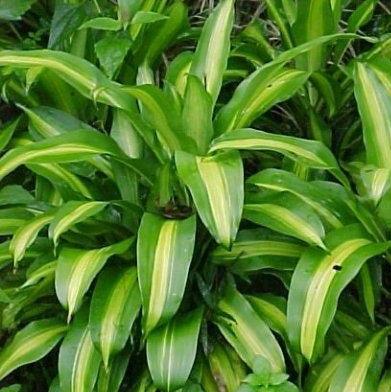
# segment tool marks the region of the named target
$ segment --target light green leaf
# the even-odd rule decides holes
[[[325,356],[320,362],[310,368],[309,374],[306,379],[304,390],[306,392],[328,392],[332,378],[341,365],[343,361],[345,356],[341,353],[340,353],[333,350]]]
[[[134,239],[129,239],[102,248],[90,250],[67,248],[63,248],[59,255],[55,283],[57,296],[60,302],[68,311],[68,321],[70,321],[71,317],[81,304],[84,295],[87,291],[93,280],[106,263],[107,259],[116,254],[121,254],[127,251]]]
[[[49,238],[51,238],[57,247],[60,236],[74,225],[102,211],[108,204],[107,202],[93,201],[90,202],[86,201],[69,201],[63,205],[56,211],[49,227]]]
[[[210,96],[206,91],[200,79],[190,74],[187,78],[187,83],[184,98],[182,117],[183,125],[187,135],[195,140],[197,144],[199,153],[204,154],[208,150],[209,144],[213,136],[212,109],[212,101]]]
[[[117,392],[120,388],[128,366],[131,353],[130,350],[125,350],[116,355],[113,360],[108,369],[103,366],[100,368],[98,381],[97,386],[97,392]]]
[[[94,346],[91,338],[91,334],[88,325],[88,310],[85,306],[80,311],[75,319],[60,348],[58,363],[60,387],[61,391],[78,392],[92,392],[97,379],[101,358],[98,352]]]
[[[19,20],[23,14],[29,10],[36,0],[2,0],[0,6],[0,19],[7,20]]]
[[[346,210],[346,201],[339,197],[339,195],[331,192],[326,193],[324,189],[317,186],[317,183],[304,181],[292,173],[278,169],[266,169],[250,177],[246,182],[255,185],[259,187],[279,192],[288,192],[293,194],[302,200],[311,207],[319,214],[323,221],[331,227],[336,228],[340,227],[352,220],[352,218]]]
[[[91,28],[92,29],[111,31],[117,31],[121,29],[122,25],[122,23],[118,20],[112,18],[106,17],[99,17],[88,20],[79,27],[79,29]]]
[[[241,157],[237,151],[224,152],[211,156],[204,157],[196,156],[181,151],[177,151],[175,158],[176,164],[180,178],[190,190],[200,218],[213,236],[217,242],[229,247],[236,235],[241,218],[244,194],[243,185],[243,167]]]
[[[390,332],[390,328],[384,328],[376,333],[356,351],[346,357],[340,365],[334,376],[328,392],[377,392],[381,372],[387,350],[387,336]]]
[[[333,12],[330,0],[303,0],[298,3],[296,23],[293,26],[293,31],[296,44],[302,44],[313,40],[317,38],[331,34],[335,32],[336,28],[333,15]],[[310,72],[318,70],[324,66],[326,51],[324,45],[319,45],[301,56],[298,60],[298,64],[300,68],[310,71]]]
[[[127,268],[121,268],[109,267],[103,271],[99,278],[93,294],[90,309],[90,317],[89,322],[92,340],[101,353],[106,370],[110,368],[109,363],[113,356],[121,351],[129,338],[132,325],[138,314],[141,304],[139,289],[137,281],[137,271],[135,267]]]
[[[217,247],[211,254],[212,261],[217,264],[227,266],[232,272],[239,273],[254,271],[267,268],[286,270],[293,270],[296,265],[298,260],[305,248],[304,246],[288,237],[272,233],[265,229],[239,230],[237,238],[229,250],[222,246]]]
[[[39,267],[35,269],[30,273],[25,274],[27,278],[26,282],[20,287],[22,288],[30,286],[36,284],[43,279],[47,278],[48,277],[54,277],[55,272],[57,265],[57,261],[52,261],[46,263],[40,267]]]
[[[17,333],[10,343],[6,345],[0,353],[0,379],[2,379],[14,370],[24,365],[37,361],[50,352],[63,336],[67,329],[66,325],[54,319],[44,319],[46,320],[33,321]]]
[[[359,225],[349,225],[340,229],[336,229],[327,235],[324,242],[329,252],[316,248],[310,248],[303,254],[293,275],[288,300],[288,332],[293,347],[304,355],[309,362],[313,363],[323,352],[325,335],[334,317],[341,292],[356,275],[366,260],[385,251],[390,246],[386,243],[375,243],[363,228]]]
[[[203,313],[203,309],[198,309],[184,315],[177,316],[166,325],[159,328],[152,332],[147,340],[147,357],[149,369],[154,383],[157,387],[168,392],[174,391],[184,386],[189,376],[196,356],[198,339]]]
[[[269,133],[253,129],[242,129],[222,135],[213,141],[210,151],[217,151],[223,149],[264,150],[269,150],[277,152],[309,165],[314,168],[324,169],[328,170],[344,185],[349,188],[349,182],[338,166],[336,159],[328,148],[320,142],[316,141],[303,139],[290,136]]]
[[[155,327],[171,319],[179,308],[185,288],[194,246],[196,226],[195,215],[183,220],[169,220],[146,212],[143,217],[138,231],[137,256],[138,277],[143,307],[143,318],[144,332],[147,336]]]
[[[226,69],[230,48],[230,36],[233,24],[234,12],[234,0],[222,0],[208,18],[204,25],[192,62],[190,70],[190,74],[197,76],[200,80],[204,82],[206,90],[211,96],[214,103],[215,103],[219,94],[222,83],[223,75]]]
[[[161,20],[168,19],[168,16],[156,12],[148,11],[138,11],[134,16],[131,21],[131,24],[144,24],[156,22]]]
[[[217,133],[220,134],[240,128],[250,126],[254,120],[260,116],[276,104],[293,96],[300,87],[302,87],[308,78],[309,74],[303,71],[284,68],[282,63],[277,65],[261,67],[240,83],[236,89],[231,99],[218,113],[215,122]]]
[[[380,168],[391,169],[391,155],[389,152],[391,148],[391,72],[390,74],[391,61],[384,59],[378,59],[371,62],[358,62],[355,64],[354,77],[355,86],[354,90],[363,126],[364,141],[367,155],[367,163],[372,164]]]
[[[113,140],[107,136],[100,133],[87,130],[79,130],[72,132],[66,133],[24,146],[14,148],[0,158],[0,179],[3,178],[21,165],[29,163],[61,163],[74,162],[86,160],[94,156],[105,154],[112,156],[131,168],[151,182],[150,174],[146,174],[149,170],[141,168],[144,164],[140,161],[128,158]]]
[[[14,265],[17,266],[18,262],[23,259],[26,249],[34,242],[38,235],[41,230],[53,220],[54,212],[48,212],[39,215],[34,218],[30,220],[24,225],[19,228],[15,233],[11,241],[10,246],[10,253],[12,254],[14,261]]]
[[[279,344],[267,325],[254,310],[246,299],[231,285],[227,285],[223,297],[218,304],[218,309],[229,316],[229,318],[217,319],[216,323],[223,335],[249,367],[253,366],[255,358],[261,356],[268,360],[271,366],[273,372],[279,373],[285,371],[285,367],[284,358]]]
[[[319,246],[325,249],[323,241],[325,233],[324,227],[320,219],[315,210],[303,202],[294,195],[281,193],[259,198],[259,200],[253,200],[244,206],[243,217],[253,222],[267,227],[278,232],[297,238],[311,244]]]

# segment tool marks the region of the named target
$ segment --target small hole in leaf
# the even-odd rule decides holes
[[[333,268],[333,269],[337,271],[341,271],[342,270],[342,266],[338,265],[334,265]]]

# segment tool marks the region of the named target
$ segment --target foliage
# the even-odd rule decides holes
[[[266,0],[262,1],[102,0],[5,0],[0,3],[0,347],[0,391],[104,392],[127,391],[233,392],[238,391],[371,392],[391,390],[390,352],[387,341],[391,326],[390,300],[391,164],[391,13],[387,3],[374,0]]]

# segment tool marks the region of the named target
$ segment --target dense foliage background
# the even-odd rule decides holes
[[[391,273],[389,256],[391,221],[391,5],[385,0],[194,0],[0,0],[0,237],[0,391],[102,392],[137,391],[232,392],[236,391],[391,392],[390,353],[387,337],[391,330]]]

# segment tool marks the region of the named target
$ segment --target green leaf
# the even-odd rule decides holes
[[[341,292],[356,275],[366,260],[387,250],[389,246],[387,243],[375,243],[360,225],[350,225],[337,229],[327,235],[324,242],[329,252],[316,248],[310,248],[303,254],[293,275],[288,300],[288,330],[291,342],[295,349],[303,354],[309,362],[313,363],[323,351],[325,335],[334,317]]]
[[[260,116],[276,104],[285,100],[293,96],[300,87],[302,87],[308,78],[309,74],[303,71],[284,68],[284,64],[276,64],[278,65],[261,67],[240,83],[236,89],[231,99],[218,113],[215,122],[217,133],[220,134],[240,128],[250,126],[256,118]]]
[[[15,233],[11,241],[10,246],[10,253],[12,254],[14,261],[14,265],[17,266],[18,262],[23,259],[26,249],[34,242],[38,235],[41,230],[53,220],[53,212],[48,212],[37,216],[29,221],[24,225],[19,228]]]
[[[391,390],[391,370],[389,369],[387,370],[386,370],[383,376],[379,385],[378,392],[390,392]]]
[[[209,144],[213,136],[212,109],[212,101],[210,96],[206,91],[200,79],[190,74],[187,78],[187,83],[184,98],[182,117],[184,129],[185,129],[188,136],[194,139],[197,144],[199,153],[204,154],[208,150]]]
[[[107,259],[116,254],[122,254],[129,248],[134,239],[129,239],[98,249],[88,250],[69,248],[63,248],[59,255],[55,283],[57,296],[60,302],[68,311],[68,321],[70,321],[71,317],[81,304],[84,295],[87,291],[93,280],[106,263]]]
[[[244,364],[233,348],[226,343],[224,344],[221,342],[217,341],[213,343],[213,347],[207,358],[209,363],[210,369],[202,369],[205,374],[207,370],[209,376],[213,378],[213,384],[216,380],[216,384],[218,383],[218,386],[223,386],[227,392],[236,392],[241,382],[246,374],[246,369]],[[208,389],[204,384],[204,390],[208,390],[215,391],[212,388]],[[203,381],[206,382],[206,377],[203,373]],[[204,368],[208,365],[204,364]],[[216,386],[216,392],[218,387]]]
[[[204,25],[192,62],[190,73],[198,77],[205,85],[206,91],[211,95],[213,102],[216,102],[222,84],[223,74],[226,69],[230,48],[230,36],[233,24],[234,12],[234,0],[222,0],[208,18]]]
[[[95,156],[105,154],[112,156],[133,169],[151,182],[151,176],[141,167],[145,164],[140,161],[131,159],[126,156],[114,141],[109,137],[100,133],[86,130],[79,130],[72,132],[66,133],[24,146],[14,148],[0,158],[0,179],[3,178],[21,165],[29,163],[63,163],[83,161]]]
[[[234,151],[220,153],[213,156],[201,157],[178,151],[175,157],[176,164],[180,178],[190,190],[200,218],[213,236],[217,242],[229,247],[236,236],[240,221],[242,212],[244,194],[243,185],[243,168],[242,161],[238,152]]]
[[[184,315],[177,316],[166,325],[154,330],[147,339],[147,357],[149,369],[154,383],[157,387],[167,392],[174,391],[184,386],[189,376],[196,356],[198,339],[203,313],[203,309],[198,309]]]
[[[233,272],[240,274],[246,272],[255,271],[268,268],[286,270],[293,270],[305,247],[296,241],[284,236],[275,234],[265,229],[240,230],[237,237],[230,250],[222,246],[218,246],[211,254],[212,262],[217,264],[226,266]]]
[[[10,205],[25,204],[31,204],[34,200],[33,196],[26,190],[22,186],[18,185],[5,185],[0,191],[0,206]]]
[[[346,201],[339,197],[339,195],[331,192],[327,192],[322,188],[318,186],[316,182],[307,182],[302,180],[292,173],[277,169],[266,169],[250,177],[247,181],[247,183],[255,185],[259,187],[268,189],[279,192],[288,192],[293,194],[302,200],[316,211],[325,223],[334,228],[342,227],[344,223],[348,223],[353,219],[346,210]]]
[[[16,51],[9,51],[5,50],[0,52],[0,66],[8,66],[20,68],[29,68],[39,66],[43,66],[51,70],[59,77],[72,86],[83,95],[90,99],[127,110],[131,107],[131,100],[127,93],[123,92],[118,85],[111,81],[97,68],[88,61],[64,52],[48,50]]]
[[[318,215],[313,208],[303,203],[300,199],[293,195],[281,193],[283,194],[273,194],[269,196],[260,198],[244,205],[243,217],[253,222],[267,227],[278,232],[300,239],[310,244],[317,245],[325,249],[323,241],[325,233],[324,227]]]
[[[14,370],[24,365],[37,361],[50,352],[63,336],[67,329],[67,326],[55,319],[44,319],[46,320],[33,321],[17,333],[10,343],[5,346],[0,353],[0,379],[2,379]]]
[[[195,239],[196,224],[195,215],[183,220],[169,220],[146,212],[143,217],[138,231],[137,256],[138,277],[143,307],[143,318],[144,332],[147,336],[155,327],[171,319],[179,308],[184,292],[193,251]]]
[[[303,0],[298,3],[296,23],[293,26],[293,31],[296,44],[302,44],[313,40],[317,38],[331,34],[335,32],[336,28],[334,21],[333,12],[330,0]],[[316,71],[324,67],[326,51],[324,45],[320,45],[317,47],[312,49],[298,59],[298,64],[300,68],[310,71]]]
[[[94,346],[92,341],[88,323],[88,308],[82,308],[75,319],[60,348],[58,363],[60,386],[61,391],[78,392],[92,392],[97,379],[101,359],[99,353]]]
[[[156,22],[162,20],[168,19],[168,16],[156,12],[148,11],[138,11],[134,16],[131,21],[131,24],[144,24]]]
[[[343,361],[345,356],[341,353],[331,350],[322,360],[310,368],[309,374],[306,379],[304,390],[306,392],[328,392],[332,378],[341,365]]]
[[[12,138],[19,124],[19,118],[17,118],[17,119],[9,123],[2,127],[0,135],[0,150],[3,150],[8,144]]]
[[[112,362],[109,367],[109,369],[105,369],[104,366],[101,366],[97,385],[97,392],[117,392],[120,388],[128,366],[131,353],[127,349],[118,354],[114,357]]]
[[[56,246],[57,246],[61,235],[67,231],[74,225],[100,212],[107,206],[108,202],[93,201],[89,202],[77,201],[69,201],[59,208],[54,215],[49,227],[49,238],[51,238]]]
[[[391,85],[390,61],[385,59],[378,59],[371,62],[358,62],[355,64],[354,77],[355,86],[354,91],[358,106],[363,126],[363,133],[367,156],[367,163],[372,164],[380,168],[391,169],[391,156],[389,152],[391,148]]]
[[[220,318],[216,320],[217,325],[224,336],[230,344],[234,347],[236,351],[249,367],[253,366],[255,358],[261,356],[268,360],[271,366],[273,372],[285,372],[285,367],[284,358],[279,344],[267,325],[254,310],[246,299],[231,285],[227,285],[223,297],[218,304],[218,309],[229,317],[225,318]]]
[[[109,34],[95,44],[95,51],[101,65],[107,75],[110,79],[114,76],[122,64],[132,44],[132,42],[129,37],[125,36],[120,36]]]
[[[48,277],[54,277],[55,272],[57,265],[57,261],[52,261],[46,263],[40,267],[39,267],[35,269],[31,272],[27,271],[26,276],[27,280],[25,282],[21,287],[22,288],[30,286],[36,284],[43,279],[47,278]]]
[[[298,161],[309,165],[310,167],[329,170],[342,184],[349,188],[349,182],[338,166],[336,159],[327,147],[320,142],[316,141],[303,139],[290,136],[269,133],[253,129],[242,129],[222,135],[213,141],[210,151],[217,151],[223,149],[265,150],[275,151]]]
[[[23,14],[29,10],[36,0],[2,0],[0,6],[0,19],[7,20],[19,20]]]
[[[348,392],[352,391],[363,392],[377,392],[381,372],[387,350],[387,336],[390,332],[390,328],[384,328],[376,333],[356,351],[346,357],[340,365],[334,376],[329,389],[330,392]]]
[[[109,362],[115,354],[119,353],[124,348],[126,343],[129,338],[131,329],[134,321],[138,314],[141,304],[139,289],[137,281],[137,271],[135,267],[125,268],[121,268],[109,267],[103,271],[98,280],[92,298],[90,309],[90,318],[89,322],[92,340],[101,353],[106,370],[109,370]]]
[[[82,24],[79,28],[80,29],[90,28],[100,30],[113,31],[117,31],[121,29],[122,25],[120,21],[112,18],[106,17],[98,17],[89,20]]]

